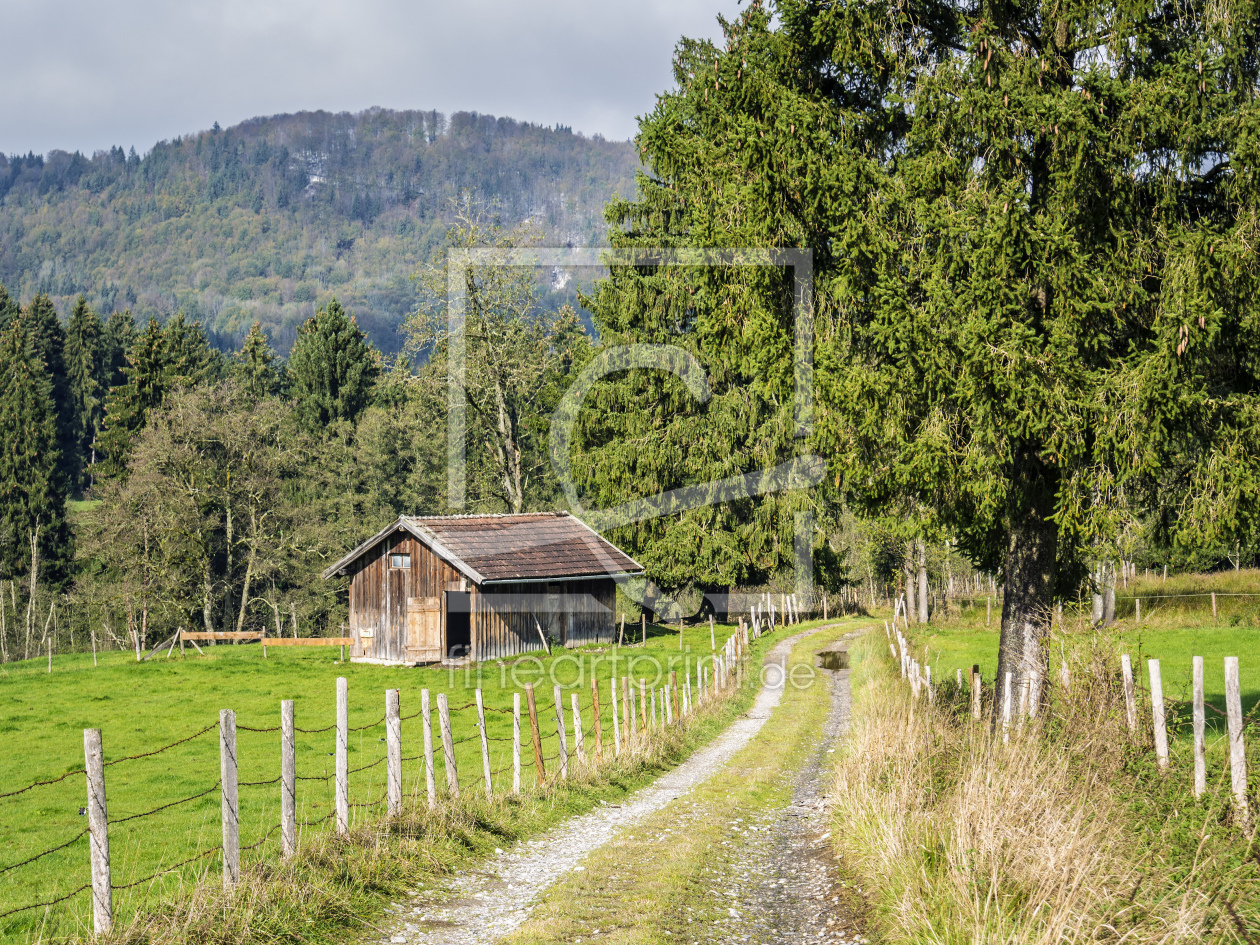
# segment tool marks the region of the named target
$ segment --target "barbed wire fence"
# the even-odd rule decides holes
[[[403,762],[420,763],[412,776],[409,794],[417,799],[425,793],[430,807],[482,790],[488,799],[554,784],[577,767],[648,753],[662,729],[683,724],[700,707],[729,696],[741,680],[751,641],[771,629],[772,624],[746,625],[741,618],[739,629],[711,654],[697,658],[694,680],[689,663],[680,681],[677,671],[651,684],[625,676],[591,680],[590,692],[574,693],[567,707],[558,683],[548,700],[530,684],[512,694],[513,708],[486,705],[479,687],[473,701],[451,707],[445,693],[420,689],[420,711],[400,714],[401,690],[386,690],[386,713],[365,725],[349,726],[349,680],[337,677],[336,722],[323,727],[303,728],[296,725],[293,700],[282,700],[280,726],[238,725],[234,710],[221,710],[219,720],[158,748],[106,760],[101,729],[84,729],[84,765],[0,794],[0,802],[84,778],[88,826],[56,843],[0,867],[0,878],[15,875],[57,854],[83,857],[87,880],[37,900],[0,910],[0,920],[64,905],[90,894],[93,929],[99,934],[114,927],[116,893],[156,888],[164,878],[184,875],[182,871],[218,858],[226,885],[241,881],[241,854],[259,850],[279,838],[282,857],[297,853],[299,829],[331,829],[334,836],[349,836],[352,812],[365,820],[401,816],[404,802]],[[110,817],[106,789],[110,770],[190,745],[218,730],[220,777],[201,788],[141,810]],[[124,831],[137,832],[154,817],[202,802],[217,794],[220,799],[220,839],[172,862],[162,863],[137,878],[115,876],[109,845]],[[251,780],[239,779],[238,734],[280,737],[280,774]],[[265,823],[254,841],[241,845],[241,791],[260,796],[279,787],[280,816]],[[296,738],[333,734],[334,751],[326,753],[323,773],[297,773]],[[297,784],[329,788],[327,814],[298,817]],[[420,721],[422,752],[403,756],[402,722]],[[349,766],[351,734],[359,734],[361,764]],[[303,766],[318,768],[318,759],[309,749]],[[499,763],[492,766],[491,745],[498,747]],[[63,877],[78,873],[69,860]],[[334,772],[327,771],[327,756],[335,757]],[[368,761],[372,745],[384,751]],[[364,739],[382,729],[383,733],[363,745]],[[454,735],[456,722],[468,734]],[[357,785],[352,799],[351,777]]]
[[[1252,738],[1253,755],[1260,723],[1260,700],[1243,713],[1239,657],[1223,657],[1224,711],[1206,699],[1204,657],[1191,657],[1191,701],[1165,696],[1163,670],[1160,659],[1148,658],[1146,680],[1135,674],[1130,654],[1122,653],[1116,675],[1109,678],[1118,682],[1127,728],[1132,739],[1153,753],[1160,771],[1167,772],[1172,762],[1169,737],[1170,721],[1189,717],[1192,736],[1193,797],[1198,799],[1207,792],[1208,727],[1207,714],[1210,710],[1225,721],[1225,732],[1212,747],[1224,742],[1226,753],[1221,773],[1229,777],[1229,790],[1235,821],[1244,829],[1252,828],[1255,818],[1248,780],[1248,736]],[[1001,690],[1003,697],[997,715],[996,733],[1006,742],[1030,720],[1035,718],[1048,679],[1041,679],[1034,673],[1006,673]],[[893,620],[892,628],[884,622],[892,658],[900,663],[900,674],[917,700],[921,695],[934,702],[941,680],[933,684],[929,655],[925,652],[923,665],[915,657],[915,647]],[[957,668],[956,689],[950,693],[960,708],[968,710],[974,720],[982,720],[985,688],[978,666],[971,666],[964,686],[962,667]],[[1060,664],[1057,684],[1065,693],[1070,692],[1073,680],[1069,663],[1064,659]],[[997,693],[996,685],[987,692]]]

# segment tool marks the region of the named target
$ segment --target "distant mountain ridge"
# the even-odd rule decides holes
[[[318,111],[258,118],[157,144],[143,157],[116,147],[90,157],[53,150],[46,156],[0,156],[0,282],[24,302],[41,292],[51,295],[64,317],[81,292],[101,314],[129,307],[140,321],[180,311],[203,322],[218,345],[234,348],[256,318],[267,328],[277,349],[287,353],[298,327],[324,299],[336,293],[376,344],[389,353],[400,345],[397,326],[416,302],[411,273],[442,246],[450,201],[466,190],[498,205],[507,224],[532,218],[557,244],[598,245],[606,242],[603,206],[614,194],[633,196],[638,157],[632,144],[475,113],[372,109],[355,114]]]

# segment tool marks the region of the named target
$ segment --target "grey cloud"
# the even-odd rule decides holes
[[[69,0],[5,0],[0,12],[6,43],[5,81],[0,90],[0,151],[93,150],[119,144],[145,150],[158,140],[259,115],[319,108],[355,111],[371,106],[480,111],[622,139],[633,136],[636,116],[651,110],[655,95],[672,85],[669,63],[673,47],[681,36],[720,38],[717,15],[736,16],[739,0],[547,0],[471,0],[461,3],[323,0],[215,0],[208,2]]]

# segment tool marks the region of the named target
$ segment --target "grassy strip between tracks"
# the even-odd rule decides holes
[[[506,940],[513,945],[560,942],[647,943],[726,942],[724,925],[732,905],[729,860],[732,835],[742,831],[758,813],[786,805],[791,800],[792,773],[802,765],[826,719],[829,706],[828,688],[816,680],[808,686],[787,685],[780,705],[759,733],[716,775],[587,857],[582,871],[572,873],[551,888],[529,922]],[[848,620],[807,637],[793,648],[788,666],[813,666],[813,655],[820,647],[862,624]],[[751,672],[745,678],[745,699],[750,701],[761,680]]]

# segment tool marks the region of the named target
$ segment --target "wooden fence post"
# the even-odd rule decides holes
[[[638,714],[636,702],[635,688],[631,677],[623,677],[623,696],[628,695],[628,700],[623,701],[623,708],[628,708],[630,740],[630,746],[632,750],[637,749],[638,745]]]
[[[629,747],[629,741],[631,732],[627,677],[624,676],[620,678],[620,710],[621,728],[627,743],[627,750]],[[614,677],[614,684],[616,684],[616,677]]]
[[[1137,721],[1135,690],[1131,662],[1128,654],[1122,654],[1121,660],[1123,688],[1126,711],[1126,719],[1128,727],[1131,733],[1136,733]]]
[[[449,710],[446,693],[438,693],[437,700],[440,731],[442,743],[447,785],[451,796],[459,797],[460,793]]]
[[[641,716],[641,727],[646,737],[649,730],[647,690],[645,680],[640,677],[639,684],[639,705]]]
[[[684,694],[684,711],[687,716],[691,716],[694,712],[692,701],[692,688],[690,671],[688,670],[685,675]]]
[[[1194,797],[1199,798],[1206,791],[1205,738],[1204,671],[1203,658],[1195,655],[1192,660],[1193,712],[1192,720],[1194,745]]]
[[[1004,676],[1004,686],[1002,712],[1002,728],[1003,744],[1009,744],[1009,735],[1012,706],[1012,673],[1008,670]]]
[[[475,691],[475,699],[478,717],[483,765],[483,771],[487,798],[493,798],[493,785],[487,734],[482,690],[479,686]]]
[[[1242,825],[1246,827],[1250,825],[1250,815],[1247,797],[1247,781],[1244,745],[1244,727],[1241,706],[1239,672],[1239,661],[1237,657],[1225,657],[1224,662],[1228,737],[1230,754],[1231,781],[1236,812]]]
[[[709,614],[709,621],[711,641],[711,650],[715,649],[715,642],[714,619],[713,615]]]
[[[1140,598],[1135,598],[1135,624],[1140,625],[1141,623],[1141,609]]]
[[[281,794],[281,841],[282,855],[287,858],[292,856],[296,851],[296,814],[295,791],[296,786],[295,759],[295,721],[293,700],[281,700],[281,733],[282,765]]]
[[[682,716],[679,710],[679,702],[678,679],[676,671],[671,671],[670,678],[670,697],[672,702],[673,714],[673,719],[681,724]]]
[[[602,763],[602,731],[601,708],[599,698],[598,680],[593,674],[591,683],[593,712],[593,731],[595,743],[595,755],[597,764]]]
[[[642,636],[642,642],[645,646],[646,640],[646,613],[641,614]]]
[[[575,754],[579,763],[584,764],[586,760],[584,744],[584,736],[578,694],[575,692],[570,694],[573,720],[574,734]]]
[[[109,932],[112,927],[112,893],[106,792],[105,788],[102,738],[100,729],[84,729],[85,764],[88,806],[88,824],[94,931],[99,935]]]
[[[971,710],[973,718],[977,720],[981,719],[981,713],[982,679],[978,672],[973,671],[971,675]]]
[[[992,597],[986,597],[986,627],[991,625]]]
[[[402,815],[402,773],[400,699],[400,690],[390,688],[386,693],[386,728],[387,810],[390,817]]]
[[[220,747],[223,883],[225,888],[237,884],[240,879],[239,816],[236,732],[236,720],[234,710],[220,710]]]
[[[513,706],[513,783],[512,794],[519,794],[521,789],[521,730],[520,693],[514,693]]]
[[[1160,769],[1167,769],[1169,762],[1168,746],[1166,729],[1165,710],[1162,691],[1162,679],[1159,660],[1155,659],[1148,659],[1148,671],[1151,690],[1152,711],[1155,748]]]
[[[436,785],[434,765],[434,756],[432,732],[430,691],[426,688],[421,690],[422,725],[427,797],[429,810],[436,807]]]
[[[617,679],[615,676],[610,679],[610,700],[613,729],[614,743],[614,757],[620,757],[621,753],[621,734],[618,710],[617,687]]]
[[[554,685],[553,690],[554,704],[559,746],[559,764],[560,776],[562,780],[567,779],[568,769],[568,750],[566,730],[564,719],[564,710],[561,689],[560,685]]]
[[[335,766],[336,832],[343,836],[348,835],[349,819],[348,753],[348,679],[339,676],[336,680],[336,723]]]
[[[654,686],[649,689],[649,697],[651,706],[650,719],[651,728],[657,728],[657,691]],[[661,716],[664,717],[664,706],[662,703],[661,710]]]
[[[1216,593],[1213,591],[1211,595],[1212,612],[1214,621],[1218,620],[1217,619],[1217,608]]]
[[[532,743],[536,769],[536,784],[542,785],[546,779],[546,772],[542,752],[536,702],[533,684],[526,683],[525,687],[527,699],[528,712],[531,729]]]

